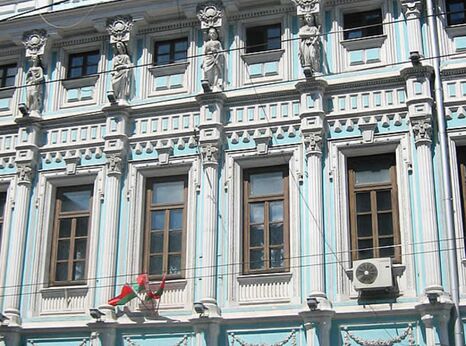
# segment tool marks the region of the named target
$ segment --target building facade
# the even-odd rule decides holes
[[[456,345],[465,315],[456,316],[457,306],[466,307],[466,254],[464,248],[466,184],[466,3],[462,0],[443,0],[433,1],[410,0],[226,0],[210,2],[179,0],[79,0],[75,1],[21,0],[0,2],[0,235],[0,342],[7,346],[98,345]],[[154,290],[166,274],[166,287],[160,300],[137,299],[116,308],[108,304],[125,283],[134,283],[139,274],[147,272]],[[432,36],[432,22],[438,28],[438,38]]]

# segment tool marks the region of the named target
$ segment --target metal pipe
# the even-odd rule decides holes
[[[446,212],[446,223],[448,242],[448,248],[450,276],[450,286],[451,294],[454,305],[454,311],[453,315],[454,321],[454,338],[456,346],[464,346],[463,328],[460,314],[459,299],[459,285],[456,240],[453,217],[452,191],[449,149],[446,130],[446,123],[444,107],[443,90],[440,71],[440,51],[438,41],[439,41],[437,25],[437,18],[434,12],[434,7],[433,0],[426,0],[430,39],[432,45],[432,49],[434,73],[435,78],[434,83],[436,106],[436,111],[442,165],[445,210]]]

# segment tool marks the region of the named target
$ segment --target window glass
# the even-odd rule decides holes
[[[156,42],[155,47],[155,54],[154,61],[156,65],[161,65],[179,62],[187,60],[188,41],[186,37],[181,39],[171,40],[168,41]]]
[[[283,172],[271,172],[269,173],[265,173],[251,174],[250,179],[250,183],[251,187],[250,192],[250,196],[258,196],[276,194],[281,194],[283,191]]]
[[[257,52],[281,48],[281,24],[270,25],[253,27],[246,29],[246,52],[248,53]]]
[[[464,0],[447,0],[446,5],[447,3],[447,14],[448,24],[450,25],[454,25],[463,24],[466,22],[465,19],[465,15],[466,1]]]
[[[158,204],[168,204],[179,203],[184,200],[184,181],[172,181],[168,182],[164,182],[156,183],[153,186],[154,193],[153,196],[153,203]]]
[[[383,35],[382,16],[382,12],[380,8],[375,10],[361,12],[345,14],[344,17],[344,39],[354,39],[367,37],[377,35]]]
[[[9,87],[14,86],[17,70],[16,64],[12,64],[10,65],[0,66],[0,87]]]
[[[71,54],[69,55],[68,78],[75,78],[95,74],[98,72],[98,65],[100,58],[100,51],[92,51],[88,52]]]
[[[81,191],[69,191],[63,192],[62,196],[60,197],[62,202],[62,207],[61,211],[65,212],[70,211],[89,210],[89,205],[91,194],[91,190],[83,190]]]

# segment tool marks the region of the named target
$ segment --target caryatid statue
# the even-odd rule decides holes
[[[198,8],[198,17],[201,22],[201,28],[206,35],[206,40],[204,44],[203,55],[203,62],[201,66],[203,71],[203,77],[201,83],[205,92],[213,91],[216,92],[223,90],[224,79],[225,57],[222,45],[220,39],[220,35],[222,26],[223,8],[221,4],[217,2],[208,2],[210,3],[201,4]]]
[[[24,113],[30,116],[40,116],[42,105],[43,89],[44,79],[45,81],[44,73],[41,61],[41,56],[44,54],[45,46],[47,39],[47,34],[45,30],[33,30],[24,34],[23,39],[23,43],[26,49],[26,57],[29,58],[30,66],[26,74],[26,103],[19,106],[25,110]]]
[[[111,82],[112,86],[112,91],[107,92],[110,102],[114,103],[127,104],[130,98],[131,92],[131,87],[133,72],[133,65],[130,58],[128,45],[130,37],[130,33],[134,22],[130,16],[118,16],[107,20],[107,30],[110,35],[110,41],[113,47],[114,55],[112,62]]]
[[[307,78],[314,76],[321,73],[321,50],[320,25],[318,25],[319,19],[319,10],[320,12],[319,0],[291,0],[297,6],[297,14],[301,19],[302,25],[298,34],[300,40],[299,45],[299,59],[304,73]]]

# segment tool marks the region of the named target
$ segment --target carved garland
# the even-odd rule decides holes
[[[413,333],[413,328],[411,322],[405,330],[404,330],[402,334],[390,339],[386,340],[381,339],[371,340],[366,340],[360,337],[356,336],[350,332],[349,332],[347,327],[343,328],[343,329],[346,334],[344,341],[344,346],[351,346],[351,340],[362,346],[391,346],[395,344],[399,343],[408,338],[408,344],[411,346],[415,346],[415,341]]]
[[[281,341],[268,345],[264,343],[260,344],[256,344],[248,343],[238,338],[234,333],[230,333],[231,341],[231,345],[234,346],[236,342],[237,343],[241,346],[283,346],[289,343],[290,341],[291,346],[297,346],[296,334],[296,330],[292,330],[288,337]]]
[[[179,341],[172,346],[186,346],[188,345],[188,341],[190,337],[190,335],[184,335],[184,337]],[[139,346],[138,344],[131,340],[131,338],[127,336],[125,336],[124,339],[127,345],[130,346]]]

